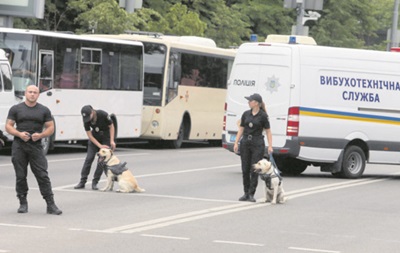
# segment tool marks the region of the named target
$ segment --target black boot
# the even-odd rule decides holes
[[[247,201],[249,197],[250,196],[246,193],[241,197],[240,196],[239,201]]]
[[[53,214],[58,215],[62,214],[62,211],[59,209],[58,208],[55,203],[53,197],[53,195],[50,195],[45,198],[47,205],[47,214]]]
[[[28,205],[26,195],[19,195],[18,198],[19,198],[20,206],[17,211],[19,213],[27,213],[28,211]]]
[[[96,185],[99,184],[95,181],[92,181],[92,190],[99,190],[98,186]]]
[[[251,202],[256,202],[256,199],[254,198],[254,194],[249,194],[248,201]]]
[[[85,188],[85,182],[81,181],[75,186],[74,185],[74,189],[81,189]]]

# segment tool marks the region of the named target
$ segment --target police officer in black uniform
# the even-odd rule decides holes
[[[16,190],[20,203],[18,213],[28,213],[27,195],[28,191],[27,174],[27,168],[30,163],[31,169],[37,180],[42,197],[46,200],[47,206],[47,213],[52,214],[59,215],[63,212],[55,205],[51,183],[48,174],[48,164],[41,145],[41,139],[52,135],[54,131],[54,123],[49,109],[37,102],[39,95],[39,88],[33,85],[26,87],[24,102],[11,107],[8,114],[6,126],[6,131],[15,137],[12,144],[12,161],[16,176]]]
[[[255,202],[254,196],[258,182],[258,174],[252,169],[252,165],[256,163],[263,158],[265,150],[265,145],[263,132],[266,132],[268,143],[268,153],[272,153],[272,137],[269,120],[262,98],[259,94],[256,93],[248,97],[244,97],[248,100],[250,110],[244,112],[241,118],[239,130],[237,134],[235,143],[234,144],[234,151],[238,152],[239,149],[238,144],[240,140],[240,151],[242,171],[244,191],[244,195],[238,199],[240,201],[246,201]]]
[[[81,112],[83,119],[84,124],[84,128],[89,139],[88,142],[87,155],[83,167],[81,171],[81,177],[80,182],[73,188],[80,189],[84,188],[93,162],[96,155],[100,148],[110,148],[114,150],[116,146],[114,139],[115,128],[110,116],[108,113],[102,110],[94,110],[91,105],[86,105],[82,107]],[[94,175],[92,183],[92,190],[98,190],[97,185],[100,179],[103,169],[101,165],[97,165]]]

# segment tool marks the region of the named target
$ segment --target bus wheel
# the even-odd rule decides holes
[[[366,162],[366,158],[364,153],[362,149],[360,147],[356,146],[350,146],[345,150],[343,160],[342,169],[341,173],[343,177],[353,179],[360,178],[363,173],[365,169]]]
[[[45,155],[47,155],[50,148],[51,142],[52,142],[52,138],[51,137],[53,136],[47,136],[49,137],[42,138],[41,141],[42,148],[44,156]]]
[[[180,127],[177,139],[175,140],[168,141],[169,147],[174,149],[178,149],[181,148],[184,139],[186,128],[185,124],[186,123],[182,122]]]

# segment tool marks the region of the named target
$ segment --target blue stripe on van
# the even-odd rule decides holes
[[[358,121],[378,123],[389,124],[400,125],[400,118],[394,117],[382,116],[370,114],[366,114],[347,112],[330,110],[313,108],[305,107],[300,107],[300,115],[317,117],[332,118],[348,120],[353,120]]]

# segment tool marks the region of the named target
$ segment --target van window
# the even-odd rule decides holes
[[[1,63],[3,64],[0,64],[0,69],[1,71],[2,81],[0,86],[1,90],[0,88],[1,91],[4,86],[4,91],[12,91],[11,70],[10,72],[10,69],[8,64]]]

